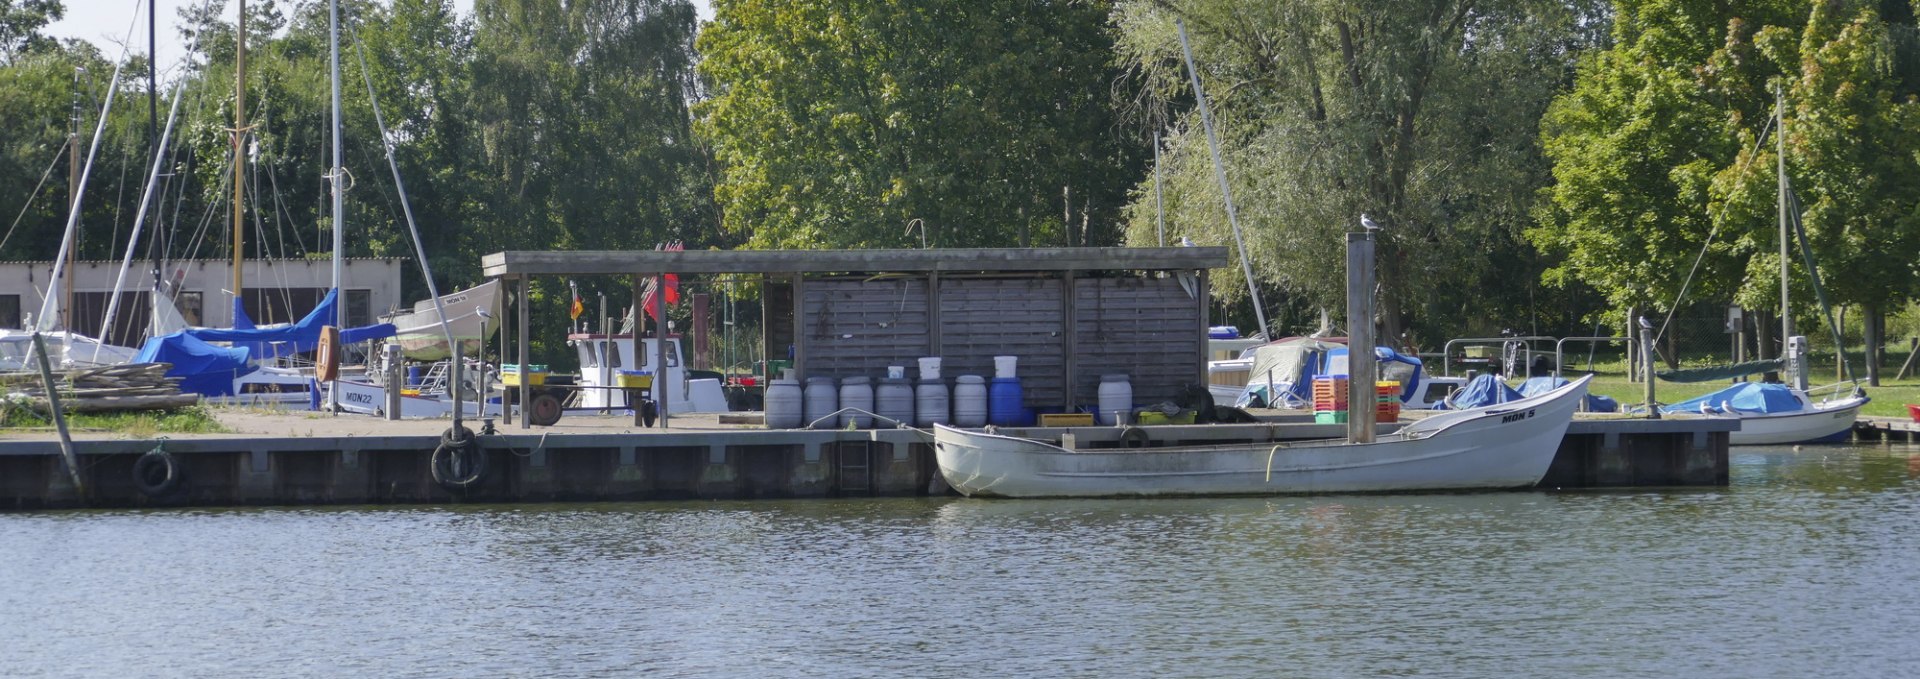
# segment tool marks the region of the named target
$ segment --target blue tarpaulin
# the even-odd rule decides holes
[[[1462,409],[1488,406],[1522,399],[1524,395],[1505,384],[1497,375],[1489,373],[1476,376],[1450,398],[1448,402],[1451,407]]]
[[[180,387],[183,393],[196,393],[206,396],[226,396],[234,394],[234,380],[255,370],[249,363],[249,349],[242,347],[225,348],[211,345],[183,332],[148,339],[135,359],[136,363],[163,362],[172,364],[166,376],[182,378]]]
[[[1663,407],[1661,411],[1672,413],[1775,413],[1802,411],[1806,407],[1787,385],[1775,383],[1750,382],[1739,384],[1698,397]]]
[[[1528,378],[1519,389],[1520,394],[1526,397],[1531,397],[1546,393],[1569,383],[1567,379],[1548,376]],[[1610,413],[1619,411],[1619,405],[1613,398],[1589,393],[1585,398],[1585,411],[1590,412],[1601,412]]]
[[[240,328],[228,329],[198,328],[182,331],[204,342],[226,342],[235,347],[245,347],[251,350],[254,357],[262,358],[291,355],[312,351],[317,348],[322,327],[334,323],[338,289],[329,291],[317,307],[300,321],[289,325],[270,328]],[[377,324],[363,327],[343,329],[341,333],[342,343],[349,344],[395,336],[398,330],[391,324]],[[236,319],[250,323],[236,303]]]

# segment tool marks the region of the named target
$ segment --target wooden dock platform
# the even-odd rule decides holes
[[[612,418],[596,429],[591,422],[541,433],[493,434],[477,438],[488,472],[472,486],[451,490],[435,482],[429,465],[446,423],[414,422],[404,432],[358,420],[306,418],[306,435],[208,435],[157,440],[93,439],[76,441],[84,495],[73,485],[53,439],[0,441],[0,510],[101,507],[592,501],[938,495],[949,493],[937,470],[930,439],[915,430],[769,430],[684,421],[674,429],[625,430],[626,418]],[[1727,435],[1734,425],[1723,420],[1576,420],[1540,489],[1569,489],[1662,486],[1721,486],[1727,484]],[[1176,426],[1183,441],[1258,440],[1273,434],[1297,440],[1343,436],[1345,425],[1276,422],[1259,424]],[[138,459],[156,448],[170,454],[182,479],[164,492],[146,492],[133,476]],[[1096,445],[1106,436],[1118,442],[1121,430],[1113,427],[1074,428],[1078,441]],[[1008,430],[1008,434],[1046,436],[1060,429]]]

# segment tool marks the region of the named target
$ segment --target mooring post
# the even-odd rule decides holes
[[[398,344],[388,343],[382,345],[383,355],[383,362],[386,368],[384,381],[386,386],[385,419],[392,421],[400,420],[402,407],[402,389],[404,385],[404,368],[401,348]]]
[[[57,387],[52,375],[44,341],[42,334],[36,331],[33,335],[34,350],[38,358],[38,366],[46,393],[51,416],[55,423],[64,460],[78,497],[85,498],[86,494],[77,458],[59,398]]]
[[[1373,316],[1373,286],[1374,240],[1370,229],[1347,233],[1348,381],[1348,437],[1351,443],[1372,443],[1375,439],[1376,403]]]
[[[1641,365],[1641,373],[1644,379],[1645,406],[1648,412],[1648,419],[1660,419],[1660,413],[1656,404],[1652,331],[1650,323],[1644,316],[1640,318],[1639,338]]]

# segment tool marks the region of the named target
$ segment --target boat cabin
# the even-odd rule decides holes
[[[575,348],[580,361],[580,397],[575,407],[593,409],[628,409],[627,391],[621,388],[621,375],[645,372],[656,376],[664,374],[663,379],[654,381],[650,394],[656,400],[663,399],[671,412],[727,412],[728,407],[720,380],[716,378],[689,379],[690,374],[684,362],[678,337],[671,336],[666,340],[664,373],[657,364],[661,355],[660,339],[656,337],[643,337],[637,353],[633,334],[604,334],[581,333],[568,335],[568,343]]]

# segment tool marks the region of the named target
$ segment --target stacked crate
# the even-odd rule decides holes
[[[1345,376],[1339,377],[1314,377],[1312,385],[1312,399],[1315,421],[1322,424],[1343,423],[1348,422],[1348,381]]]
[[[1345,423],[1349,420],[1348,380],[1344,377],[1316,377],[1313,381],[1313,407],[1316,423],[1326,424]],[[1401,388],[1397,381],[1383,381],[1376,384],[1376,422],[1393,423],[1398,421],[1401,404],[1399,397]]]

